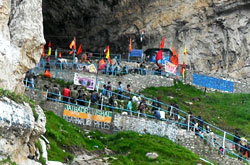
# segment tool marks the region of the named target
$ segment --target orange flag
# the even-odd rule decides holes
[[[61,58],[62,56],[61,52],[60,51],[58,57]]]
[[[160,47],[161,50],[164,46],[165,41],[165,37],[163,35],[162,41]]]
[[[82,45],[81,43],[78,49],[77,54],[78,55],[82,53]]]
[[[51,47],[51,41],[49,41],[48,47]]]
[[[102,59],[99,63],[99,68],[97,69],[102,70],[104,69],[106,64],[104,59]]]
[[[132,50],[132,39],[130,38],[129,51],[130,53]]]
[[[178,60],[178,56],[179,56],[176,52],[174,47],[172,48],[173,54],[171,58],[172,63],[178,66],[177,67],[179,66]]]
[[[74,41],[73,39],[70,45],[69,44],[70,49],[76,49],[76,42],[74,37]]]

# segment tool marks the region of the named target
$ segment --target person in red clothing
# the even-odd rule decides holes
[[[70,97],[69,99],[71,92],[69,88],[69,87],[65,88],[63,90],[63,101],[66,102],[70,102]]]

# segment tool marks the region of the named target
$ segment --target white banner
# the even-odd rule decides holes
[[[88,77],[83,75],[81,75],[77,73],[75,73],[74,78],[74,84],[76,85],[80,85],[84,86],[88,89],[90,90],[94,90],[95,88],[96,82],[96,78],[92,77]]]
[[[176,65],[171,63],[167,61],[165,63],[165,72],[167,72],[171,73],[176,74],[177,68],[177,66]]]

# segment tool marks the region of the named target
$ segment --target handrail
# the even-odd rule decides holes
[[[78,105],[70,102],[66,102],[62,100],[54,99],[55,98],[46,97],[50,100],[56,101],[69,104],[74,105],[80,106],[82,105]],[[115,109],[123,111],[131,111],[126,109],[125,109],[111,106],[103,104],[102,106]],[[230,153],[248,162],[250,161],[246,159],[245,158],[230,151],[225,147],[224,150],[225,150]],[[46,93],[52,94],[56,96],[62,97],[61,96],[63,95],[59,94],[61,95],[55,93],[49,92]],[[145,112],[144,114],[145,116],[150,118],[154,118],[154,116],[146,114]],[[84,102],[89,103],[88,101],[78,99],[76,100]],[[187,125],[187,124],[176,122],[174,123],[184,125],[188,126]],[[211,144],[212,144],[209,140],[205,138],[205,136],[202,137]],[[136,114],[140,114],[140,112],[132,111],[132,112]],[[36,88],[32,88],[30,89],[35,89],[40,91],[40,90]],[[192,125],[189,126],[192,128],[194,128],[194,126]],[[67,98],[72,99],[72,97],[65,97]],[[97,105],[101,105],[102,104],[94,103]],[[201,135],[198,131],[198,135],[201,136]],[[249,149],[245,148],[246,149],[249,151],[250,151]],[[220,135],[215,134],[215,135],[220,136]],[[170,120],[166,120],[164,121],[168,121]],[[222,145],[217,144],[220,146]],[[203,131],[205,130],[200,130]],[[64,97],[66,96],[62,96]],[[198,129],[200,129],[199,127]]]

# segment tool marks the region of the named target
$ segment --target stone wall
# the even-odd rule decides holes
[[[174,85],[173,80],[172,78],[168,78],[163,76],[153,75],[149,75],[145,76],[145,75],[134,74],[130,74],[123,76],[107,76],[104,74],[98,74],[98,81],[101,81],[106,83],[109,81],[110,81],[113,87],[118,87],[118,83],[120,80],[123,84],[124,89],[126,89],[126,85],[129,84],[131,85],[131,88],[134,92],[142,90],[148,87],[155,87],[166,86],[164,87],[172,86]],[[72,82],[74,78],[74,72],[68,71],[69,70],[65,71],[63,70],[58,72],[52,71],[51,70],[52,77],[59,78],[57,79],[62,79],[66,81]],[[95,77],[96,75],[91,73],[85,72],[77,72],[88,77]],[[39,74],[43,74],[43,71],[39,71]]]

